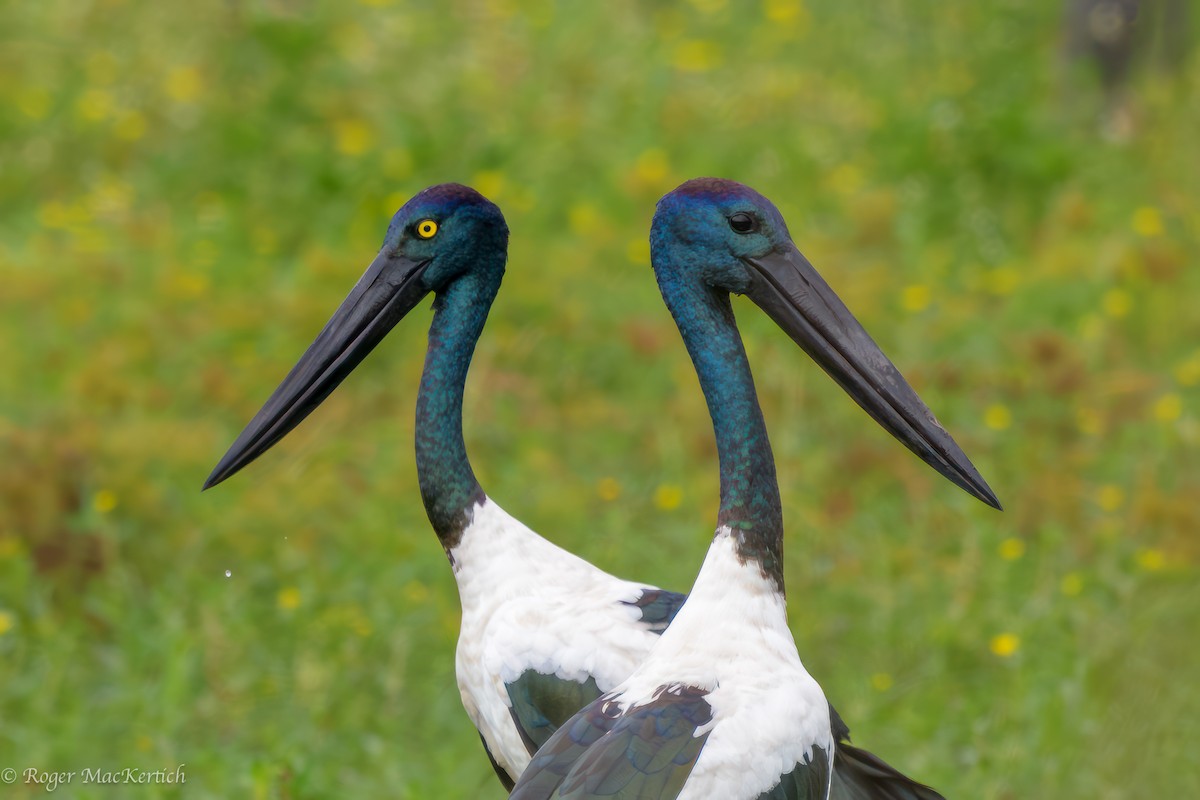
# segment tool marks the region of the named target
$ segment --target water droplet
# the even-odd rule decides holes
[[[232,571],[228,569],[226,569],[224,574],[226,578],[230,578],[232,575]]]

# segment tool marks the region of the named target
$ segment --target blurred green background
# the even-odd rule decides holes
[[[416,314],[299,430],[237,478],[202,496],[200,482],[372,259],[393,210],[426,184],[469,182],[501,205],[513,230],[509,272],[472,368],[465,410],[468,446],[488,494],[536,530],[614,573],[684,591],[700,565],[715,518],[717,478],[710,426],[694,374],[651,278],[646,237],[655,199],[689,176],[718,175],[747,182],[778,202],[798,242],[957,437],[1007,506],[998,515],[952,487],[885,436],[750,303],[736,303],[780,466],[785,501],[790,614],[804,660],[864,745],[953,798],[1200,796],[1200,658],[1199,270],[1200,58],[1172,77],[1146,64],[1132,82],[1133,134],[1116,143],[1100,135],[1101,90],[1086,66],[1061,59],[1061,8],[1044,0],[977,3],[878,2],[393,2],[44,0],[0,5],[0,768],[186,768],[187,786],[70,787],[72,797],[502,797],[454,687],[457,590],[417,497],[411,425],[428,315]],[[0,796],[40,796],[44,787],[15,785]]]

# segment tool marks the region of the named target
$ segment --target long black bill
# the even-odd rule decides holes
[[[913,389],[807,259],[794,245],[761,258],[745,259],[751,267],[752,283],[746,294],[802,347],[871,417],[939,473],[975,497],[998,510],[1002,505],[974,466]]]
[[[396,324],[428,294],[421,277],[429,262],[416,262],[382,250],[299,361],[234,442],[208,478],[203,488],[207,489],[223,481],[264,453],[308,416],[353,370]]]

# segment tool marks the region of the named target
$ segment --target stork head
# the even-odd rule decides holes
[[[431,293],[439,295],[457,284],[468,283],[483,302],[490,304],[500,286],[507,257],[508,227],[498,207],[471,188],[457,184],[442,184],[422,190],[395,213],[379,253],[310,347],[225,454],[204,484],[205,489],[222,482],[266,451],[307,417],[346,377],[406,314]]]
[[[763,310],[877,422],[934,469],[984,503],[1000,509],[998,499],[951,436],[794,243],[779,210],[759,192],[727,179],[702,178],[687,181],[660,200],[651,228],[651,260],[666,303],[682,328],[686,324],[697,297],[734,293],[745,295]]]

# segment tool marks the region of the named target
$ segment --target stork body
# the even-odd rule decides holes
[[[757,192],[727,180],[690,180],[660,201],[651,232],[652,260],[661,291],[694,362],[712,419],[720,463],[720,504],[715,536],[687,601],[641,665],[629,678],[566,721],[538,752],[512,792],[512,800],[610,798],[760,800],[814,800],[818,798],[934,798],[940,795],[883,765],[888,780],[866,780],[873,756],[841,743],[845,727],[802,664],[787,621],[782,568],[783,517],[774,461],[746,356],[733,316],[729,292],[744,293],[765,310],[869,412],[874,418],[942,474],[989,504],[998,505],[986,483],[908,384],[796,248],[777,209]]]

